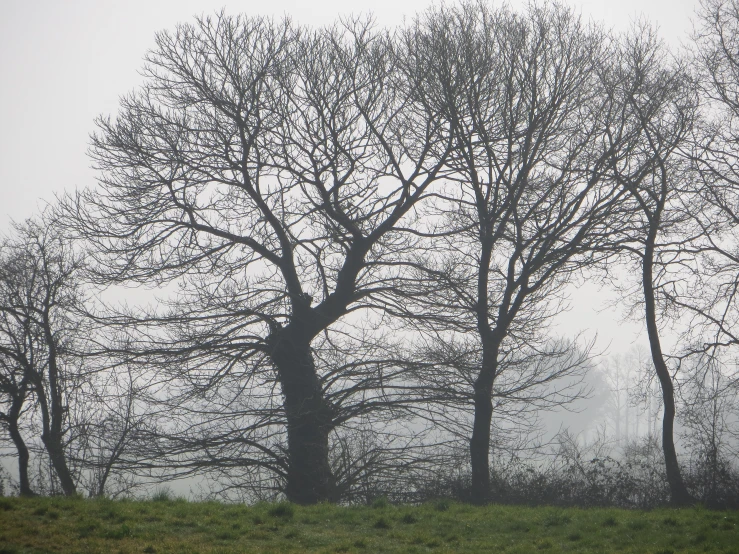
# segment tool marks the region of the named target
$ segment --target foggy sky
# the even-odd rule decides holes
[[[139,0],[117,1],[75,0],[0,0],[0,234],[6,232],[11,219],[20,221],[37,213],[46,201],[53,201],[54,194],[94,185],[95,174],[86,155],[89,134],[94,130],[93,119],[100,114],[115,114],[119,98],[142,82],[139,73],[145,53],[154,43],[155,31],[172,28],[178,23],[191,21],[194,14],[209,14],[224,8],[226,12],[280,16],[288,14],[298,23],[318,25],[332,22],[340,15],[373,12],[380,25],[396,25],[432,4],[426,0],[378,0],[301,2],[290,0],[271,0],[267,2],[216,0]],[[640,17],[657,23],[666,42],[675,47],[686,41],[691,28],[691,18],[698,5],[696,0],[624,0],[617,2],[602,0],[568,1],[582,12],[583,16],[618,30],[625,30],[631,21]],[[599,314],[594,308],[603,308],[597,286],[592,284],[572,292],[573,310],[560,321],[562,335],[588,328],[600,334],[599,346],[606,347],[610,341],[612,352],[626,351],[638,335],[641,325],[620,323],[618,309],[607,309]],[[513,0],[508,4],[519,8],[524,0]]]

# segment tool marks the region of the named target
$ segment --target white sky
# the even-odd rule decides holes
[[[340,14],[373,12],[381,25],[393,25],[431,5],[429,0],[340,2],[336,0],[307,2],[288,0],[271,0],[267,2],[219,0],[0,0],[0,233],[7,230],[10,219],[21,220],[34,215],[45,201],[52,201],[56,192],[93,185],[96,180],[86,155],[89,135],[96,115],[116,113],[118,97],[136,87],[144,53],[152,46],[155,32],[192,19],[195,14],[212,13],[224,7],[227,13],[242,13],[280,16],[288,13],[296,22],[318,25],[333,21]],[[632,19],[642,16],[658,24],[666,41],[676,46],[687,37],[698,0],[623,0],[616,2],[601,0],[572,0],[571,4],[581,9],[584,16],[619,30],[626,29]],[[601,307],[597,287],[588,286],[581,289],[573,296],[573,312],[566,318],[567,326],[598,329],[604,346],[613,336],[611,352],[627,351],[640,326],[620,324],[611,310],[597,315],[593,308]],[[514,7],[524,4],[523,0],[510,0]]]

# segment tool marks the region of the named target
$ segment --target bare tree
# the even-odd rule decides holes
[[[69,421],[68,397],[77,385],[75,368],[66,366],[71,362],[70,354],[78,329],[78,320],[72,314],[80,301],[79,282],[75,279],[82,262],[64,241],[56,236],[53,227],[39,222],[29,221],[14,227],[14,235],[4,240],[2,246],[3,263],[0,272],[2,327],[0,331],[0,353],[3,367],[11,367],[16,376],[16,392],[11,410],[22,408],[22,394],[31,394],[41,419],[41,439],[64,493],[69,496],[76,492],[76,485],[65,454],[65,445]],[[21,462],[27,463],[27,455],[21,455]]]
[[[93,244],[101,281],[180,284],[182,292],[165,318],[180,335],[168,335],[168,347],[159,351],[197,385],[188,392],[212,398],[205,389],[222,385],[251,388],[253,378],[263,384],[254,390],[271,407],[270,423],[284,423],[287,430],[287,466],[282,469],[287,497],[301,504],[336,499],[336,483],[329,464],[329,433],[341,422],[328,399],[314,352],[314,341],[349,313],[363,307],[373,293],[388,286],[383,276],[402,255],[409,241],[401,226],[438,174],[447,146],[438,142],[437,123],[416,107],[417,88],[426,75],[400,75],[397,48],[389,36],[360,21],[312,32],[282,21],[219,15],[157,35],[156,48],[148,54],[143,88],[123,98],[117,119],[100,118],[90,152],[100,172],[100,186],[67,201],[67,213],[77,231]],[[263,438],[241,437],[258,450],[272,432],[262,425]],[[269,466],[275,469],[282,463],[274,459]]]
[[[732,471],[736,471],[737,447],[737,423],[739,415],[739,389],[736,385],[736,372],[731,370],[726,362],[712,351],[700,357],[694,356],[682,368],[687,375],[679,391],[682,399],[681,421],[684,425],[683,434],[693,456],[696,493],[708,506],[717,507],[735,502],[726,495]]]
[[[66,448],[66,456],[78,475],[78,488],[84,488],[90,497],[99,496],[115,497],[130,493],[148,483],[137,474],[135,461],[129,455],[129,451],[146,448],[144,433],[149,427],[148,420],[152,415],[146,411],[149,407],[144,400],[144,391],[131,367],[110,364],[109,349],[101,348],[99,352],[86,351],[82,353],[88,377],[81,387],[77,387],[70,396],[68,417],[70,430]],[[107,359],[109,367],[99,367],[93,370],[94,362],[99,363],[101,359]],[[110,329],[103,329],[103,334],[109,333]]]
[[[34,496],[29,479],[29,466],[30,454],[21,430],[21,419],[28,406],[30,394],[29,373],[23,368],[28,358],[26,348],[32,347],[32,342],[25,340],[19,344],[16,340],[30,338],[20,326],[14,310],[9,310],[7,304],[0,311],[0,402],[2,406],[0,413],[0,420],[7,429],[8,433],[17,452],[19,473],[19,492],[21,496]],[[0,272],[8,271],[7,261],[4,256],[5,252],[0,251]],[[4,275],[0,275],[0,293],[5,297],[4,285],[7,281]]]
[[[674,384],[660,336],[660,324],[671,318],[670,299],[679,294],[680,276],[674,274],[694,259],[694,252],[687,247],[695,237],[681,204],[681,197],[690,173],[681,152],[695,125],[697,100],[690,73],[678,62],[672,63],[653,31],[647,25],[641,25],[622,39],[614,56],[616,61],[611,71],[603,72],[607,91],[615,106],[619,106],[620,115],[608,137],[612,145],[612,156],[609,164],[612,177],[630,196],[633,202],[633,211],[639,218],[632,228],[631,242],[621,242],[621,248],[638,263],[640,283],[636,290],[637,305],[643,306],[645,323],[655,372],[660,384],[663,404],[662,444],[672,501],[677,504],[689,503],[691,498],[681,477],[674,442],[675,401]],[[622,137],[623,132],[629,133],[626,141]],[[616,228],[613,233],[620,233],[623,229]]]
[[[696,47],[692,58],[703,103],[702,125],[695,133],[691,157],[696,171],[694,183],[685,209],[703,231],[700,249],[700,264],[693,277],[696,283],[688,296],[674,300],[680,307],[693,316],[690,332],[684,337],[691,347],[689,354],[720,356],[719,350],[739,345],[739,337],[735,329],[739,319],[739,305],[737,301],[739,260],[737,245],[739,241],[739,175],[737,171],[737,142],[739,138],[739,61],[736,56],[739,45],[739,4],[734,0],[703,0],[698,14],[699,20],[693,37]]]
[[[454,146],[445,165],[448,186],[437,193],[437,209],[446,220],[424,230],[435,245],[419,264],[438,292],[427,296],[425,317],[447,333],[475,333],[473,391],[474,417],[470,446],[473,501],[486,502],[490,497],[490,448],[495,389],[508,356],[529,353],[534,359],[544,346],[541,333],[547,322],[565,306],[564,287],[587,265],[599,259],[599,251],[610,241],[608,220],[619,210],[621,193],[603,178],[612,146],[603,146],[610,113],[598,75],[605,38],[596,28],[587,28],[572,11],[558,4],[531,7],[522,15],[480,4],[466,4],[458,8],[443,8],[426,13],[408,32],[407,42],[413,45],[429,77],[424,84],[423,94],[431,112],[443,114],[445,130]],[[517,382],[506,386],[515,391]]]

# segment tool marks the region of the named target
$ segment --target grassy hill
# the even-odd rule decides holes
[[[110,553],[211,553],[354,552],[361,553],[490,552],[527,553],[531,552],[636,553],[722,552],[739,554],[739,512],[708,511],[699,507],[682,510],[661,509],[646,512],[614,509],[572,509],[505,506],[476,507],[443,501],[419,506],[393,506],[381,501],[370,507],[339,507],[328,505],[302,507],[284,503],[251,506],[187,502],[183,500],[124,501],[69,499],[58,498],[0,498],[0,554],[53,552]]]

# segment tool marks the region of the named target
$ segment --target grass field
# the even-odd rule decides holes
[[[615,509],[571,509],[500,506],[476,507],[443,501],[417,506],[393,506],[379,500],[371,507],[339,507],[328,505],[301,507],[285,503],[250,506],[187,502],[182,500],[122,501],[51,498],[1,498],[0,503],[0,554],[53,552],[108,553],[204,553],[359,552],[363,553],[486,552],[526,553],[531,552],[636,553],[722,552],[739,554],[739,513],[710,511],[700,508],[677,510],[630,511]]]

